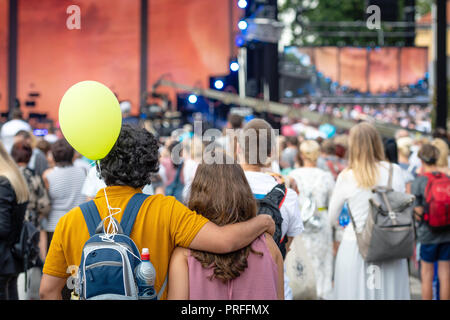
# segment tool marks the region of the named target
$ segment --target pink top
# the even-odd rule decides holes
[[[201,263],[195,258],[189,255],[188,259],[189,277],[189,296],[190,300],[277,300],[277,284],[278,274],[277,267],[267,246],[264,235],[261,235],[251,244],[254,251],[263,253],[263,256],[258,255],[251,252],[248,257],[248,267],[236,278],[225,283],[217,279],[209,280],[209,276],[213,273],[212,268],[208,269],[202,267]]]

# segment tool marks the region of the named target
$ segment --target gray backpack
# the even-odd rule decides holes
[[[362,232],[357,232],[354,220],[349,207],[349,211],[357,239],[359,251],[363,258],[367,262],[377,262],[411,257],[413,254],[415,238],[415,227],[413,215],[413,208],[415,197],[409,194],[393,191],[392,186],[393,167],[390,163],[388,183],[386,187],[378,186],[372,189],[373,195],[371,199],[369,199],[370,207],[368,216]]]

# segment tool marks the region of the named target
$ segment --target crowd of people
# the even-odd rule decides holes
[[[351,104],[334,105],[323,103],[318,104],[313,103],[305,106],[308,110],[318,112],[322,114],[329,115],[341,119],[361,121],[378,121],[382,123],[387,123],[399,126],[411,130],[416,130],[427,134],[431,134],[431,107],[422,107],[418,105],[400,106],[401,107],[391,104],[369,105],[349,105]]]
[[[348,131],[323,138],[301,134],[276,136],[268,121],[256,118],[247,122],[240,115],[230,113],[223,137],[211,140],[197,134],[189,124],[169,137],[157,138],[142,126],[124,123],[115,145],[105,158],[94,162],[78,154],[58,131],[54,137],[34,138],[30,126],[22,119],[20,110],[14,110],[13,119],[2,125],[0,149],[0,299],[69,299],[73,293],[67,285],[71,267],[79,265],[84,244],[90,237],[80,205],[92,198],[103,220],[111,214],[120,221],[128,201],[136,192],[149,195],[140,209],[130,236],[139,248],[148,247],[156,273],[155,289],[162,292],[162,299],[384,299],[407,300],[411,298],[409,274],[412,265],[419,265],[423,299],[433,299],[433,279],[438,278],[440,299],[450,299],[450,230],[436,231],[429,225],[429,182],[437,178],[450,179],[449,133],[439,128],[431,137],[418,139],[405,130],[399,130],[394,138],[382,138],[370,122],[362,121]],[[374,186],[385,185],[392,165],[392,189],[415,196],[416,253],[411,257],[374,263],[365,261],[359,251],[355,233],[363,228],[369,216],[369,202]],[[22,293],[21,275],[24,271],[23,257],[18,257],[11,248],[18,242],[24,221],[29,221],[40,231],[39,259],[33,267],[39,269],[38,286]],[[347,108],[330,111],[354,118],[354,112],[376,117],[425,117],[421,110],[400,110],[391,115],[391,107],[379,114],[373,108]],[[277,222],[266,214],[258,213],[277,188],[283,195],[276,207],[282,219]],[[369,286],[373,268],[377,269],[375,286]],[[347,212],[351,212],[351,223],[343,221]],[[253,144],[246,139],[256,132]]]

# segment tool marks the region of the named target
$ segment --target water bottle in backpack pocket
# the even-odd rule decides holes
[[[135,272],[138,289],[138,293],[139,299],[146,300],[156,300],[157,298],[156,292],[154,287],[155,283],[156,273],[152,263],[150,261],[150,257],[148,248],[143,248],[141,256],[141,263],[137,267]]]

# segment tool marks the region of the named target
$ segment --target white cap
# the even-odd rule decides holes
[[[149,254],[149,249],[147,248],[143,248],[142,250],[142,254]]]
[[[131,110],[131,103],[128,101],[124,101],[120,103],[121,112],[124,113],[130,112]]]

